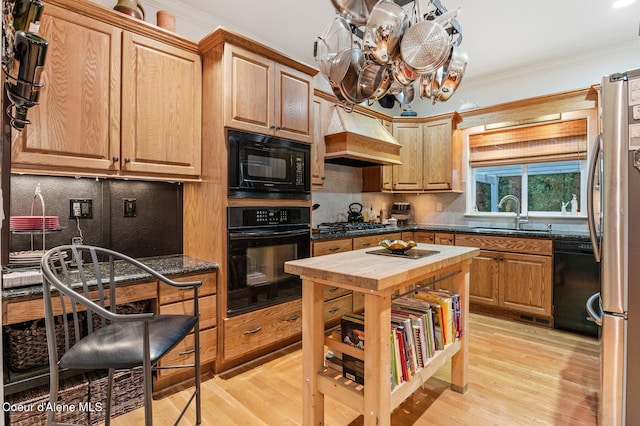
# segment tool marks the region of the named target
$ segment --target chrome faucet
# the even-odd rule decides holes
[[[510,194],[503,197],[499,202],[497,206],[499,208],[503,208],[503,203],[507,200],[513,200],[516,204],[515,210],[516,215],[515,220],[515,229],[521,229],[523,224],[528,222],[528,217],[521,217],[521,209],[520,200],[514,195]]]

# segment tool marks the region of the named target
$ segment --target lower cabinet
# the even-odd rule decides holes
[[[237,316],[226,318],[224,322],[224,360],[231,360],[254,352],[301,333],[302,329],[302,306],[301,299],[294,300]]]
[[[456,245],[475,247],[481,248],[480,255],[472,260],[470,274],[470,302],[478,306],[496,307],[503,310],[545,318],[551,318],[553,290],[552,285],[553,264],[551,239],[514,238],[485,236],[474,234],[456,234]]]

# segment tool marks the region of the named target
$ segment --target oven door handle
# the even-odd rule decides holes
[[[251,238],[252,239],[265,239],[281,237],[309,236],[309,228],[300,230],[275,231],[271,230],[267,231],[253,231],[229,232],[229,240],[238,240]]]

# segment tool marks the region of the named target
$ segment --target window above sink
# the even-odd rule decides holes
[[[517,213],[526,221],[527,216],[542,217],[586,218],[586,206],[588,165],[587,158],[591,135],[595,133],[595,109],[540,117],[540,121],[532,120],[528,123],[516,122],[506,122],[495,125],[480,126],[469,130],[463,138],[467,151],[467,215],[512,218]],[[507,201],[498,206],[499,202],[507,195],[513,195],[519,202]],[[572,212],[572,199],[575,193],[576,212]]]

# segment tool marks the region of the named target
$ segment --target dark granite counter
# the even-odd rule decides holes
[[[545,229],[526,229],[519,230],[504,228],[497,228],[461,225],[409,225],[411,226],[391,227],[369,230],[350,231],[342,233],[324,234],[312,234],[312,241],[320,241],[344,238],[351,238],[361,236],[383,234],[406,231],[408,232],[417,231],[443,232],[464,233],[473,233],[498,236],[523,237],[532,238],[548,238],[555,239],[589,241],[590,239],[588,232],[577,231],[557,230],[553,229],[549,231]]]
[[[138,260],[162,274],[172,277],[197,273],[204,273],[214,271],[218,269],[218,263],[181,255],[168,255],[166,256],[158,256],[138,259]],[[139,270],[131,265],[120,262],[116,262],[116,283],[125,283],[150,279],[150,275]],[[38,295],[42,293],[42,284],[7,289],[3,289],[2,294],[3,300],[29,298]]]

